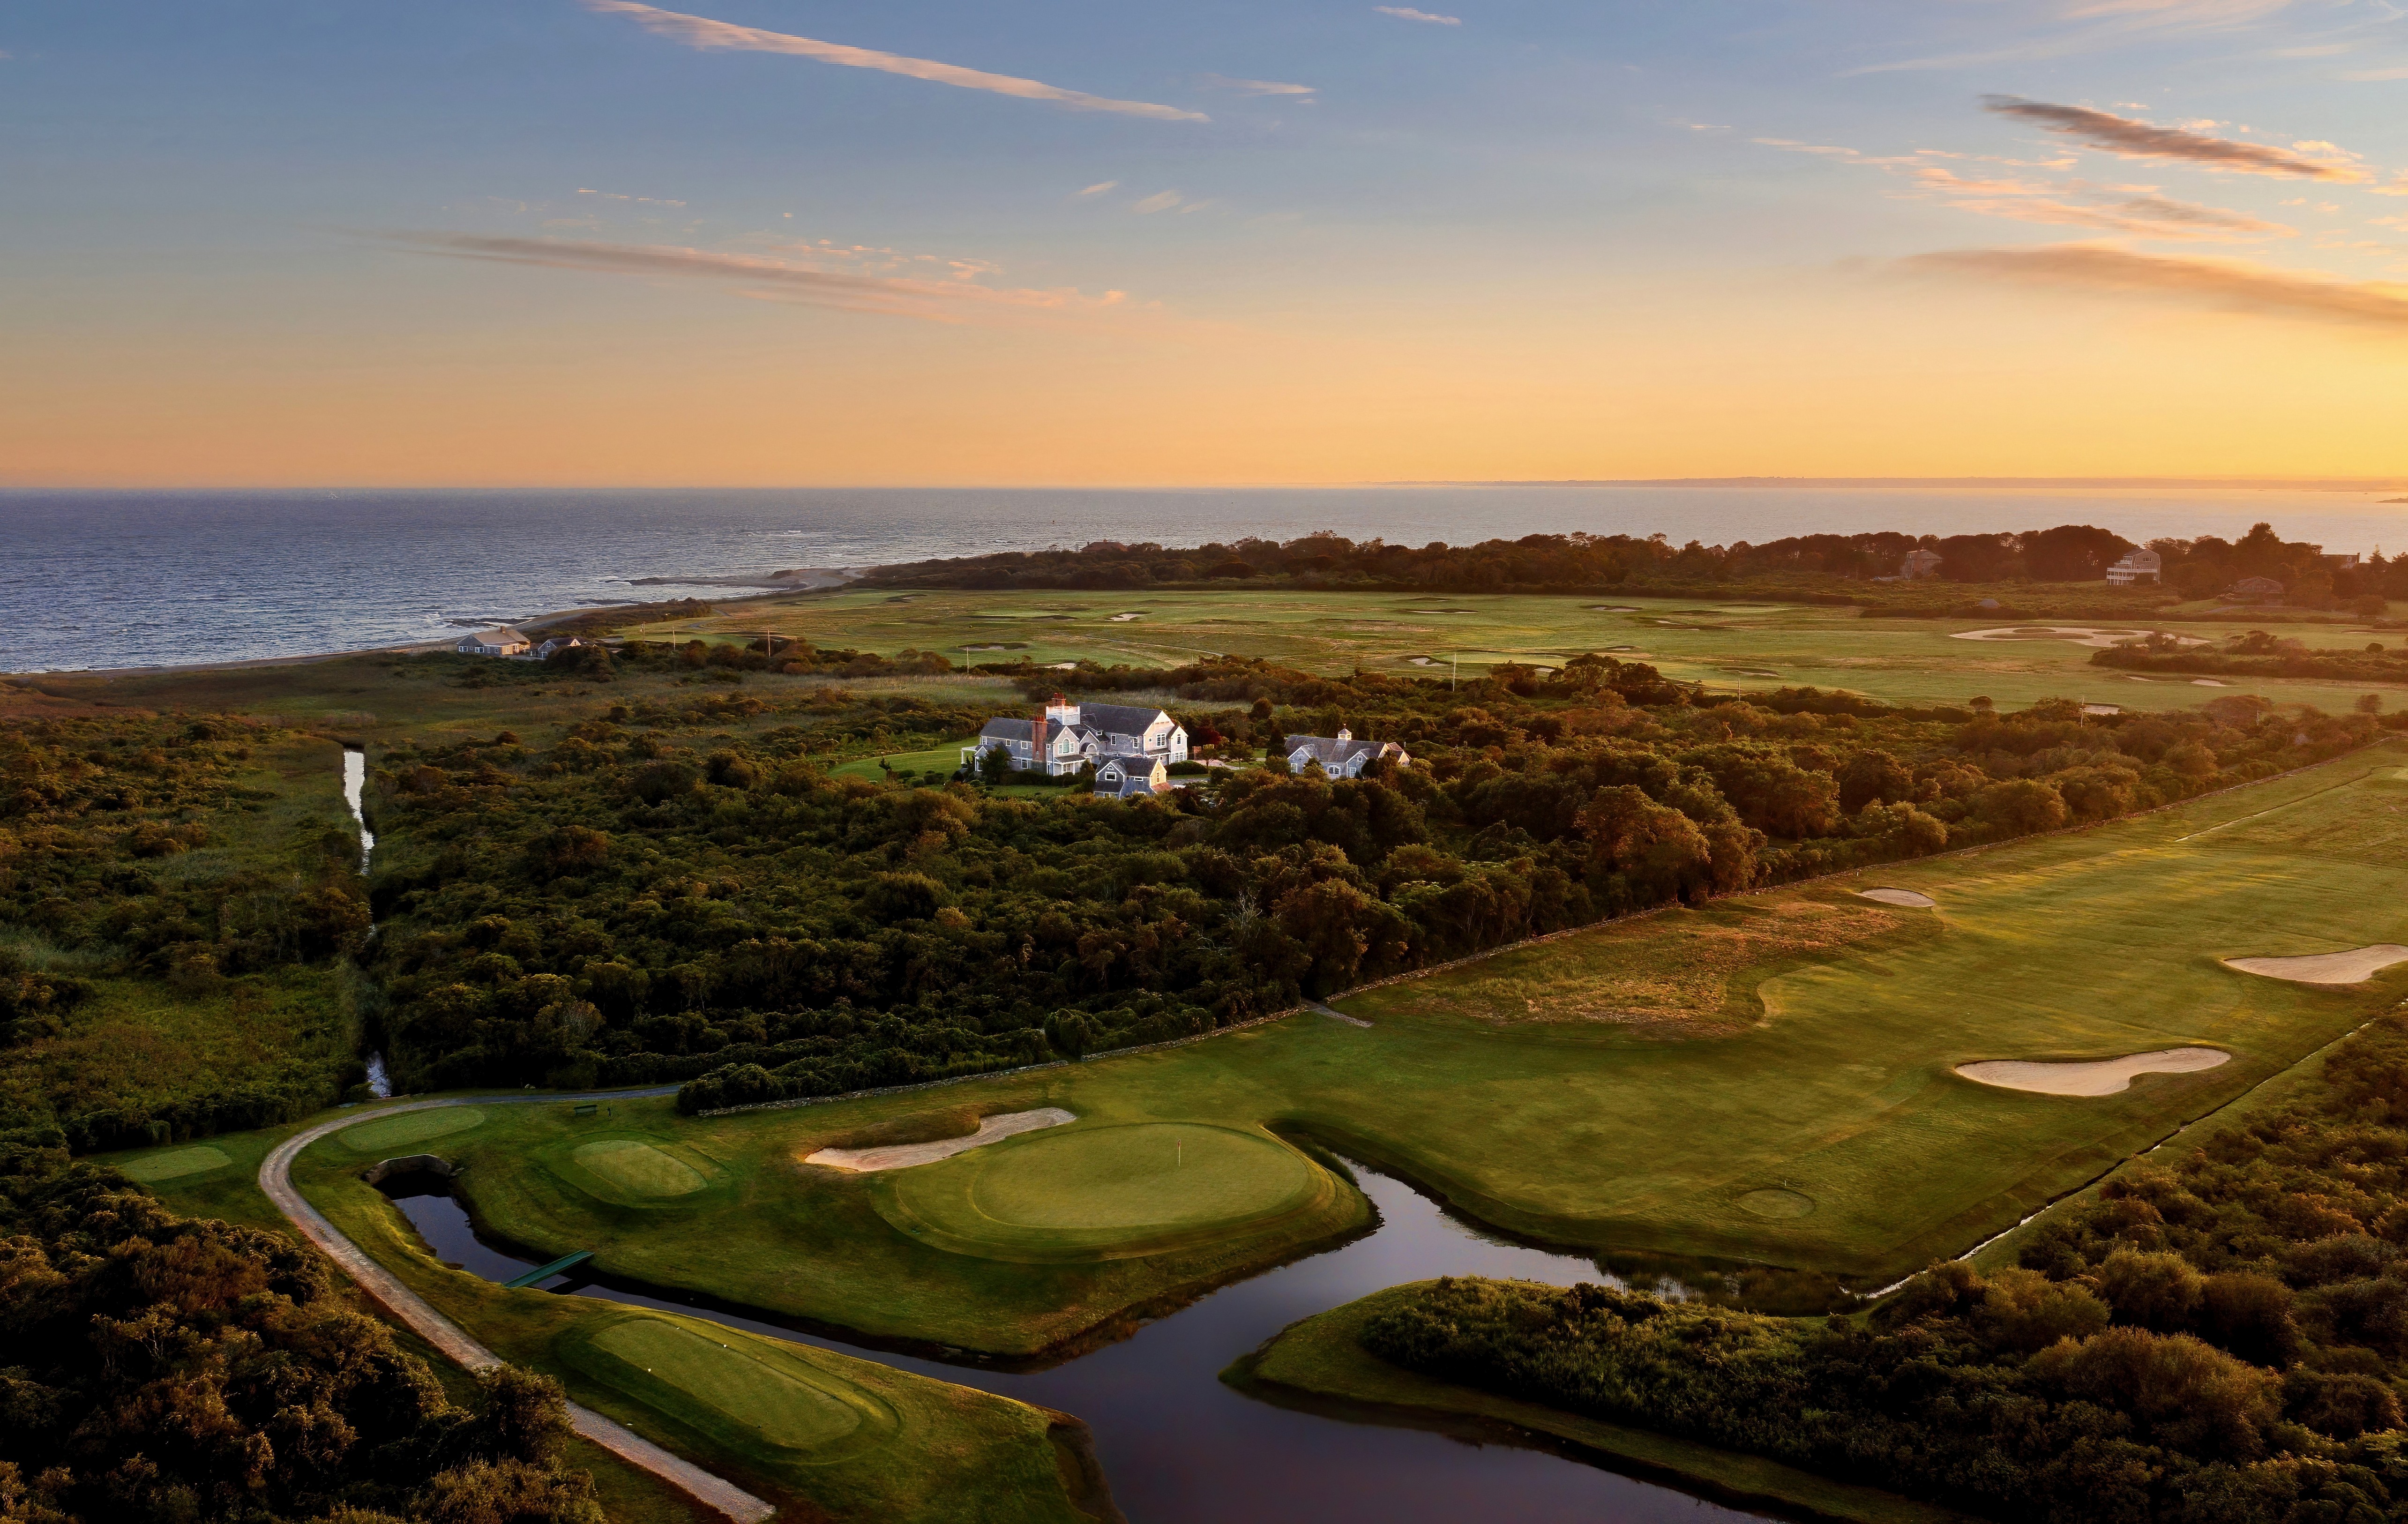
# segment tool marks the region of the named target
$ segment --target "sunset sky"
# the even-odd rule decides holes
[[[1174,5],[686,0],[688,11],[622,0],[20,2],[0,8],[0,485],[1082,482],[1145,483],[1741,475],[2408,475],[2408,11],[2388,0],[1458,0],[1440,11],[1328,0]]]

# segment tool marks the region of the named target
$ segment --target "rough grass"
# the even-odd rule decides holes
[[[32,928],[0,925],[0,948],[35,968],[70,974],[88,982],[93,993],[67,1014],[61,1033],[36,1037],[0,1054],[0,1110],[24,1117],[66,1117],[108,1109],[138,1111],[263,1081],[318,1085],[331,1100],[355,1061],[359,1018],[354,977],[335,965],[289,966],[233,978],[208,977],[173,985],[157,978],[115,972],[122,954],[109,947],[61,948]],[[301,738],[257,749],[232,775],[235,786],[271,797],[203,815],[210,839],[198,849],[160,860],[152,870],[163,879],[188,881],[234,873],[286,870],[295,839],[350,822],[340,794],[340,748],[323,739]],[[0,724],[18,707],[0,701]]]
[[[128,1176],[147,1185],[215,1171],[233,1163],[230,1156],[219,1148],[208,1144],[165,1150],[127,1161],[121,1166]]]
[[[1698,910],[1676,909],[1539,945],[1513,949],[1481,961],[1466,979],[1425,978],[1357,999],[1390,1015],[1499,1023],[1601,1022],[1661,1029],[1664,1036],[1708,1036],[1751,1025],[1766,1014],[1760,986],[1778,972],[1878,941],[1901,942],[1939,934],[1930,919],[1853,898],[1846,890],[1820,888],[1727,902]]]

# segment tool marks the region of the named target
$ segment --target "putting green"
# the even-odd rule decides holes
[[[217,1169],[232,1162],[230,1157],[216,1147],[200,1145],[150,1155],[121,1163],[118,1168],[130,1178],[147,1184],[185,1177]]]
[[[468,1107],[440,1107],[392,1116],[348,1129],[337,1134],[346,1146],[360,1152],[380,1152],[475,1129],[485,1120],[482,1111]]]
[[[752,1444],[795,1456],[825,1451],[858,1434],[872,1438],[898,1428],[896,1414],[883,1400],[819,1362],[810,1349],[767,1343],[710,1326],[647,1315],[624,1319],[575,1341],[570,1359],[597,1377],[652,1406],[685,1416],[707,1431],[738,1430]]]
[[[571,1157],[579,1166],[614,1186],[636,1196],[659,1199],[681,1197],[703,1189],[709,1182],[700,1172],[652,1144],[636,1140],[615,1139],[587,1143],[576,1148]]]
[[[1302,1155],[1260,1131],[1198,1123],[1133,1123],[1046,1130],[882,1179],[876,1197],[882,1215],[920,1241],[956,1252],[1009,1260],[1122,1258],[1156,1252],[1232,1232],[1317,1203],[1333,1186],[1326,1173]]]

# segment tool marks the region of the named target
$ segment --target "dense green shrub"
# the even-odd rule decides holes
[[[0,1164],[0,1325],[8,1332],[7,1367],[0,1372],[0,1517],[39,1524],[169,1519],[199,1524],[506,1519],[515,1524],[602,1524],[590,1478],[561,1466],[570,1425],[563,1394],[551,1379],[507,1367],[485,1378],[477,1412],[452,1404],[425,1363],[397,1347],[388,1328],[346,1305],[320,1257],[279,1234],[175,1215],[115,1172],[15,1147]]]

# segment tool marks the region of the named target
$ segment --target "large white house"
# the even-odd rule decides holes
[[[2107,568],[2105,579],[2110,585],[2121,586],[2160,582],[2163,560],[2159,553],[2144,548],[2130,552]]]
[[[454,647],[459,654],[496,657],[523,656],[529,653],[532,644],[525,636],[516,629],[507,626],[497,626],[463,637]]]
[[[975,767],[984,752],[1002,751],[1014,771],[1037,770],[1053,777],[1075,772],[1091,764],[1099,767],[1110,758],[1151,759],[1166,765],[1188,759],[1188,734],[1166,711],[1148,707],[1069,703],[1058,693],[1037,718],[1024,719],[998,718],[988,721],[974,742],[961,749],[962,765]]]
[[[1299,771],[1309,764],[1319,763],[1325,773],[1333,778],[1358,778],[1367,768],[1393,757],[1399,765],[1410,765],[1410,755],[1402,745],[1395,741],[1376,742],[1355,740],[1348,728],[1340,727],[1334,738],[1290,734],[1283,739],[1290,769]]]

